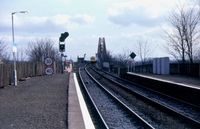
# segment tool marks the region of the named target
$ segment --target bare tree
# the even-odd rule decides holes
[[[110,62],[112,62],[113,56],[112,57],[112,52],[108,50],[106,52],[107,57],[106,55],[107,59],[107,61]]]
[[[182,5],[177,5],[177,8],[170,13],[168,21],[171,26],[172,26],[173,30],[173,32],[168,32],[170,31],[164,30],[164,31],[166,35],[162,38],[166,41],[166,45],[164,47],[166,51],[176,59],[179,60],[181,59],[182,63],[185,63],[186,59],[189,59],[189,63],[193,63],[193,59],[195,55],[193,55],[198,48],[197,48],[200,36],[200,32],[199,34],[200,28],[199,24],[200,20],[200,11],[198,6],[197,5],[191,6],[187,6],[184,4]]]
[[[36,39],[36,41],[34,42],[29,42],[28,44],[27,55],[29,60],[32,61],[36,62],[37,61],[42,61],[40,62],[44,61],[44,58],[48,56],[49,57],[51,57],[54,61],[58,61],[60,58],[59,59],[59,54],[58,49],[56,49],[53,47],[54,41],[49,38],[44,38],[40,39]]]
[[[23,48],[18,48],[17,53],[17,59],[15,60],[19,61],[23,61],[22,62],[27,60],[26,50]]]
[[[6,51],[7,47],[7,44],[3,41],[3,37],[0,41],[0,61],[4,62],[8,62],[10,58],[10,53],[9,55]]]
[[[115,64],[116,65],[120,66],[121,67],[126,67],[129,62],[131,61],[130,56],[131,50],[129,49],[125,49],[125,47],[122,51],[124,52],[118,54],[114,56],[113,61]]]
[[[144,39],[140,37],[137,41],[138,42],[134,45],[134,49],[136,53],[136,55],[138,55],[140,57],[142,65],[143,65],[148,62],[150,57],[153,53],[155,51],[156,47],[153,46],[151,42],[148,41],[148,39]]]

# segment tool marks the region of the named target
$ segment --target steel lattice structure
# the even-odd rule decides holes
[[[101,38],[100,36],[98,44],[97,55],[96,54],[97,58],[97,61],[102,63],[103,62],[107,60],[107,56],[106,47],[105,38],[103,37]]]

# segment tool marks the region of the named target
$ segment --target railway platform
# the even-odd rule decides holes
[[[192,78],[187,76],[173,75],[162,75],[150,74],[146,75],[142,74],[128,72],[127,74],[122,77],[132,82],[136,83],[150,89],[175,98],[185,102],[189,103],[198,107],[200,106],[200,105],[199,101],[195,101],[198,100],[200,99],[199,93],[200,95],[200,83],[199,78]]]
[[[157,79],[165,81],[169,81],[170,82],[179,84],[187,86],[195,87],[199,89],[200,87],[200,78],[196,78],[187,76],[179,75],[161,75],[157,74],[145,73],[131,73],[134,74],[148,78]]]
[[[69,81],[69,74],[54,74],[51,76],[38,76],[29,78],[25,81],[20,81],[17,86],[10,85],[6,85],[4,88],[0,89],[0,129],[67,129],[67,116],[66,105],[68,100],[66,100]]]
[[[53,129],[57,128],[62,129],[93,129],[94,127],[81,94],[75,74],[73,73],[69,74],[65,73],[63,74],[54,74],[51,76],[42,76],[32,77],[24,81],[19,82],[17,86],[8,85],[1,89],[0,90],[0,129]],[[68,107],[65,106],[68,105]]]
[[[77,80],[76,75],[75,73],[71,73],[70,76],[69,84],[68,97],[68,129],[95,129],[95,128],[92,121],[88,111],[82,95],[80,90],[79,85]]]

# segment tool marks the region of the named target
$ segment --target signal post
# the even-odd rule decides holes
[[[62,67],[61,70],[63,74],[64,70],[63,72],[64,69],[64,64],[62,60],[63,55],[64,56],[63,52],[65,52],[65,40],[69,35],[69,33],[67,32],[63,32],[65,33],[61,33],[61,37],[59,39],[59,52],[61,52],[61,63]]]

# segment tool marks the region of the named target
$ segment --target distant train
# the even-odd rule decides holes
[[[96,63],[96,59],[95,56],[91,56],[90,59],[91,64],[92,63]]]

